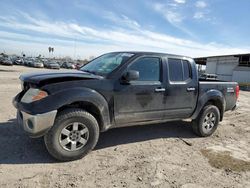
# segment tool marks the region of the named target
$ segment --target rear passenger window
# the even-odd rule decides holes
[[[191,78],[191,70],[189,62],[186,60],[177,59],[173,59],[169,58],[168,61],[169,73],[169,77],[170,81],[174,81],[175,82],[189,80],[187,79]]]
[[[186,60],[181,61],[183,62],[183,79],[184,81],[190,78],[191,78],[191,71],[189,62]]]
[[[168,59],[169,69],[169,76],[171,81],[183,81],[182,63],[181,60],[177,59]]]

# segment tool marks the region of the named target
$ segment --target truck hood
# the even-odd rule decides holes
[[[51,83],[61,82],[68,81],[78,80],[97,79],[103,79],[103,77],[98,75],[96,75],[89,73],[81,71],[73,70],[69,70],[65,71],[53,71],[39,72],[23,74],[20,76],[20,80],[24,82],[41,85]]]

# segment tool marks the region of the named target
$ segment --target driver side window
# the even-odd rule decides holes
[[[129,66],[129,70],[134,70],[139,72],[139,77],[138,81],[159,81],[160,79],[160,58],[154,57],[145,57],[141,58],[132,63],[133,64]]]

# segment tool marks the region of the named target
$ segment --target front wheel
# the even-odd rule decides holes
[[[67,109],[59,113],[52,128],[49,131],[44,137],[45,144],[49,153],[58,160],[63,161],[69,161],[79,159],[83,157],[90,151],[94,148],[98,140],[99,136],[99,127],[97,122],[95,118],[89,113],[81,109],[74,108],[72,109]]]
[[[196,119],[192,121],[192,128],[196,135],[204,137],[209,136],[213,134],[217,128],[219,123],[220,116],[220,112],[218,108],[216,106],[212,105],[208,105],[206,106],[205,106],[197,118],[198,119]]]

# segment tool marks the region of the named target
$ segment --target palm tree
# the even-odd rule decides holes
[[[52,47],[48,47],[49,53],[51,52],[53,56],[54,48]]]

